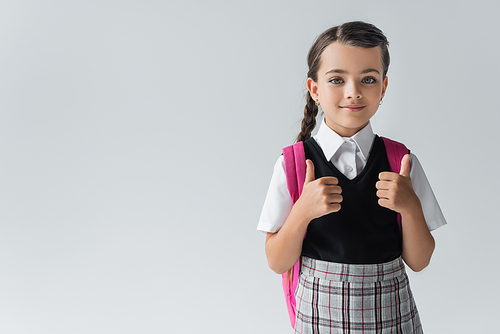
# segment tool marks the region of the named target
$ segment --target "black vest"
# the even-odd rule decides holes
[[[330,162],[326,160],[324,153],[313,138],[306,140],[304,146],[306,159],[313,160],[316,178],[331,176],[338,178],[343,198],[340,211],[326,215],[311,221],[308,227],[306,237],[303,242],[302,255],[315,259],[334,262],[357,264],[370,264],[388,262],[400,256],[402,252],[402,241],[397,221],[397,215],[394,211],[381,207],[378,203],[375,184],[379,179],[379,172],[390,171],[384,143],[380,137],[375,136],[366,166],[356,178],[350,180]]]

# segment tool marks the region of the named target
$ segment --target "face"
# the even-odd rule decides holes
[[[343,137],[351,137],[368,124],[369,120],[376,112],[384,95],[389,80],[383,77],[383,67],[380,47],[367,48],[347,46],[337,43],[332,43],[322,52],[317,82],[309,78],[306,83],[312,97],[319,102],[324,112],[326,124],[333,130]]]

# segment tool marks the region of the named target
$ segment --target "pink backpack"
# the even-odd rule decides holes
[[[287,185],[293,204],[297,201],[302,191],[306,173],[306,163],[303,142],[301,141],[293,145],[284,148],[283,152]],[[296,303],[294,294],[298,283],[301,264],[300,258],[291,269],[291,272],[282,273],[282,283],[288,310],[292,327],[295,328]],[[401,169],[401,161],[403,156],[409,152],[405,145],[381,136],[382,140],[383,139],[390,167],[391,172],[399,173]],[[398,224],[401,232],[401,216],[397,214]]]

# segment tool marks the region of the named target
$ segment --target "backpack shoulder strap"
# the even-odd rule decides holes
[[[297,201],[302,191],[303,185],[305,180],[306,168],[304,147],[302,140],[293,145],[284,148],[283,151],[286,178],[287,182],[287,187],[291,196],[293,203]]]
[[[399,142],[384,137],[380,137],[383,139],[386,150],[387,157],[389,162],[390,171],[399,174],[401,170],[401,161],[404,155],[409,153],[409,151],[405,145]],[[402,219],[400,214],[398,212],[397,218],[400,231],[402,231]]]
[[[404,155],[409,153],[409,151],[405,145],[399,142],[384,137],[380,137],[383,139],[386,150],[387,155],[389,162],[391,172],[399,173],[401,169],[401,160]]]
[[[287,187],[291,196],[293,203],[297,201],[302,191],[305,179],[306,171],[305,154],[302,140],[293,145],[284,148],[283,152],[286,178],[287,182]],[[300,258],[289,271],[282,274],[282,284],[285,296],[285,298],[292,328],[295,328],[296,302],[294,294],[298,283],[301,264]]]

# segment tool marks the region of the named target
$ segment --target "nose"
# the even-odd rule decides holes
[[[360,88],[357,84],[356,82],[352,82],[346,85],[345,86],[345,98],[348,99],[359,99],[362,97],[362,93]]]

